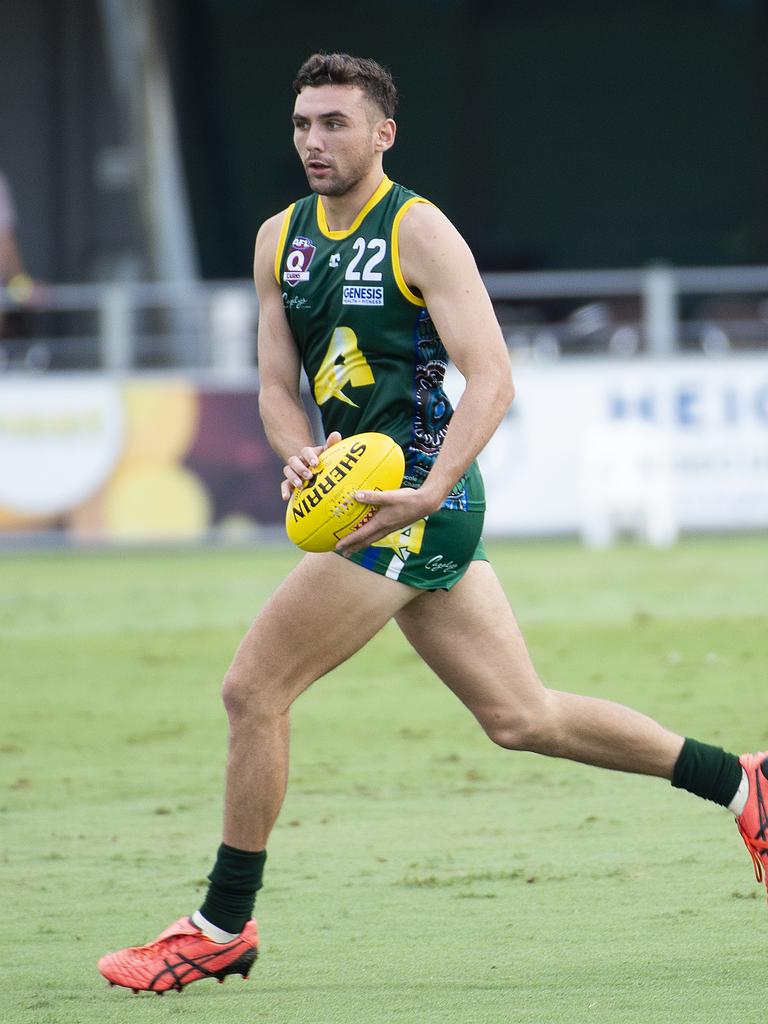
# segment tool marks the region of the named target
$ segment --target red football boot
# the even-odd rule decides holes
[[[136,992],[140,990],[153,991],[160,994],[172,989],[180,991],[186,984],[206,978],[215,978],[222,982],[228,974],[238,973],[246,979],[258,953],[258,932],[256,920],[250,920],[238,937],[226,943],[216,943],[208,938],[186,916],[168,927],[156,940],[143,946],[128,948],[103,956],[97,965],[100,972],[112,985],[124,986]]]
[[[748,777],[749,785],[749,792],[746,805],[742,813],[736,820],[736,824],[753,861],[756,880],[765,883],[768,889],[768,753],[763,752],[754,754],[742,754],[739,760]]]

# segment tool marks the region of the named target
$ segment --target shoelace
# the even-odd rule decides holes
[[[146,958],[151,958],[157,956],[157,947],[162,946],[169,952],[177,952],[180,945],[186,945],[186,940],[193,938],[203,939],[202,932],[196,936],[194,934],[185,932],[157,939],[143,947],[139,947],[133,950],[134,954]]]

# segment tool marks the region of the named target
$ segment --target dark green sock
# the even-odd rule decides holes
[[[232,933],[240,933],[252,914],[256,893],[262,886],[262,878],[267,851],[254,852],[239,850],[222,843],[218,849],[216,862],[208,878],[211,883],[204,902],[199,911],[205,919],[217,927]]]
[[[677,788],[685,789],[693,794],[727,807],[735,795],[742,779],[742,768],[737,756],[727,752],[720,748],[686,738],[680,754],[673,771],[672,785]]]

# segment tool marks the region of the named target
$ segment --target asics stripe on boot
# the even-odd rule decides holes
[[[742,813],[736,820],[736,824],[753,861],[756,880],[765,883],[768,889],[768,783],[768,753],[763,752],[754,754],[742,754],[739,760],[748,777],[749,791],[746,805]]]
[[[145,990],[161,994],[171,989],[181,990],[187,983],[206,978],[215,978],[222,982],[228,974],[240,973],[246,979],[258,953],[258,932],[256,920],[250,920],[234,940],[220,944],[209,939],[187,918],[181,918],[165,930],[156,940],[143,946],[128,948],[103,956],[98,964],[99,971],[111,984],[131,988],[134,992]]]

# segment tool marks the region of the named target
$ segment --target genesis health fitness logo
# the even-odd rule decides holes
[[[369,286],[345,285],[343,289],[343,304],[349,306],[384,306],[384,289],[380,286]]]

